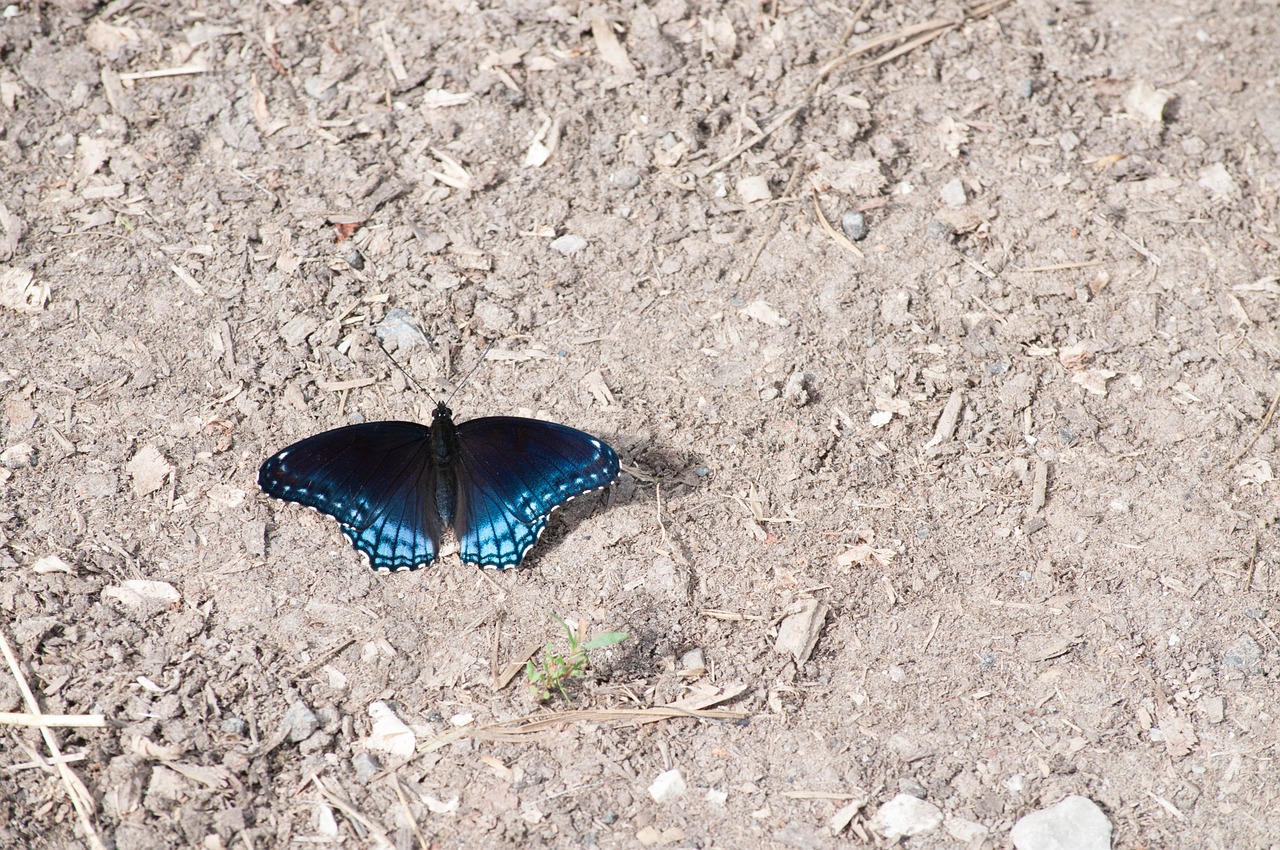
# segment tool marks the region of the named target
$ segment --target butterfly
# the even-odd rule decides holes
[[[338,521],[341,530],[376,572],[424,568],[437,558],[445,529],[453,529],[462,561],[500,569],[517,566],[545,529],[551,512],[573,498],[610,485],[620,473],[618,455],[608,444],[584,432],[559,424],[519,417],[484,417],[455,424],[449,407],[441,401],[434,410],[431,426],[405,421],[368,422],[326,431],[297,442],[268,458],[259,469],[258,484],[268,496],[314,508]]]

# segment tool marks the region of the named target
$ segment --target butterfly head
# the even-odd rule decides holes
[[[437,403],[437,405],[433,412],[433,422],[434,422],[443,418],[452,420],[452,412],[445,402],[442,401]]]

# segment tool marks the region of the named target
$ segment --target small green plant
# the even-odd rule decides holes
[[[526,672],[530,688],[540,701],[549,700],[554,692],[558,692],[566,701],[570,701],[563,684],[570,678],[584,679],[589,651],[619,644],[629,636],[624,632],[609,632],[596,635],[583,642],[577,633],[561,617],[553,615],[553,619],[564,629],[569,645],[568,655],[559,655],[550,642],[545,646],[540,667],[531,659],[526,662]]]

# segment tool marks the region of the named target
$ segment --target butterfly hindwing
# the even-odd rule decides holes
[[[388,421],[353,425],[313,435],[268,458],[259,471],[259,486],[270,496],[312,507],[336,519],[345,535],[369,560],[370,566],[378,570],[415,569],[433,562],[439,549],[441,527],[435,507],[429,472],[430,428],[417,423]]]
[[[460,448],[455,464],[458,486],[458,512],[454,524],[462,561],[502,568],[517,565],[545,528],[550,512],[576,496],[607,486],[619,475],[618,455],[607,444],[584,432],[554,423],[514,417],[488,417],[467,421],[457,426]]]

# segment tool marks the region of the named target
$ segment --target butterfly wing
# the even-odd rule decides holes
[[[389,421],[353,425],[324,432],[289,446],[264,462],[259,471],[259,487],[272,497],[311,507],[338,520],[342,531],[376,571],[394,571],[424,567],[436,558],[442,531],[435,505],[429,427],[417,423]]]
[[[467,421],[457,426],[460,448],[456,464],[458,509],[454,524],[462,561],[500,568],[518,565],[545,527],[551,511],[577,496],[606,486],[618,477],[619,463],[615,451],[598,438],[566,426],[532,419],[509,417],[488,417]]]

